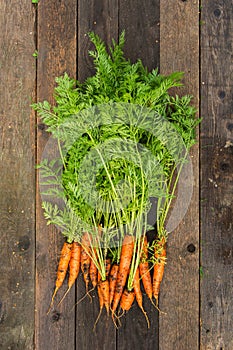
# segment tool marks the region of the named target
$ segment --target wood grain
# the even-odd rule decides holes
[[[165,270],[165,277],[163,281],[160,296],[160,308],[167,313],[161,316],[159,322],[159,349],[163,350],[184,349],[190,349],[195,350],[199,348],[199,205],[198,180],[199,180],[198,157],[198,146],[195,146],[192,150],[191,154],[193,166],[193,192],[192,199],[185,217],[180,223],[178,228],[170,234],[168,241],[167,264]],[[185,1],[178,0],[174,1],[161,1],[160,6],[160,66],[162,75],[176,71],[185,71],[185,76],[184,81],[185,87],[179,90],[180,94],[188,93],[194,96],[193,104],[198,107],[199,84],[199,2],[195,0],[193,1]]]
[[[1,1],[0,22],[0,49],[1,53],[0,62],[0,77],[1,81],[0,88],[1,103],[0,112],[0,172],[1,176],[0,187],[0,216],[1,220],[0,231],[0,264],[1,268],[0,279],[0,349],[33,349],[34,317],[34,269],[35,239],[34,234],[35,216],[35,172],[34,168],[35,152],[34,145],[35,141],[34,122],[35,117],[31,110],[30,104],[35,94],[35,87],[36,69],[35,60],[32,55],[35,49],[33,30],[35,22],[35,10],[29,1]]]
[[[93,49],[93,47],[87,35],[88,32],[93,31],[100,36],[103,41],[107,44],[111,44],[112,39],[118,40],[118,0],[108,1],[101,0],[97,2],[92,0],[80,1],[78,11],[79,16],[78,23],[78,80],[83,81],[89,76],[94,75],[93,63],[88,54],[88,50]],[[105,310],[103,310],[102,314],[95,328],[93,329],[99,313],[99,304],[96,290],[91,293],[93,300],[91,304],[89,297],[88,297],[77,306],[76,333],[76,349],[105,349],[112,350],[116,349],[116,330],[110,317],[107,317]],[[83,281],[81,279],[77,285],[77,301],[85,294],[85,289]]]
[[[89,76],[94,75],[93,62],[88,53],[88,51],[93,49],[93,46],[89,39],[87,34],[92,31],[96,34],[100,36],[103,41],[108,45],[111,45],[112,39],[117,40],[118,38],[118,0],[99,0],[98,2],[91,0],[86,1],[80,1],[78,9],[78,54],[77,58],[78,62],[78,79],[82,82]]]
[[[36,237],[37,241],[36,260],[36,320],[35,339],[36,349],[74,349],[75,345],[75,312],[73,308],[75,304],[75,288],[72,289],[62,305],[58,308],[55,307],[48,316],[46,315],[50,302],[54,287],[56,276],[57,265],[63,241],[62,235],[54,228],[46,226],[41,207],[41,201],[39,187],[37,187],[37,218]],[[66,72],[75,79],[76,75],[76,22],[77,10],[76,1],[72,0],[64,1],[59,1],[53,0],[48,2],[40,1],[38,7],[38,53],[37,96],[39,101],[47,100],[53,103],[53,96],[55,84],[55,77],[59,76]],[[38,120],[37,147],[37,153],[38,161],[41,161],[42,153],[47,141],[49,137],[44,128],[43,124]],[[67,286],[64,286],[57,296],[56,303],[59,301]],[[55,150],[51,147],[50,154]]]
[[[204,117],[201,128],[201,235],[202,249],[201,262],[203,273],[201,281],[201,349],[209,350],[232,349],[233,345],[232,331],[233,327],[233,300],[232,296],[233,284],[233,257],[232,253],[233,243],[232,227],[233,209],[233,141],[232,88],[233,68],[232,64],[233,20],[232,1],[214,1],[205,3],[202,10],[201,43],[201,113]]]
[[[150,70],[159,67],[159,51],[160,33],[159,29],[160,11],[159,5],[160,1],[156,0],[146,0],[142,1],[136,0],[119,0],[119,32],[126,30],[126,34],[125,55],[134,63],[137,59],[141,59],[144,65]]]

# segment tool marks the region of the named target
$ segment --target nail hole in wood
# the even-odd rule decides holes
[[[226,95],[225,92],[226,91],[219,91],[219,92],[218,96],[222,99],[224,99]]]
[[[221,163],[220,165],[220,169],[223,171],[227,171],[229,168],[229,164],[225,163]]]
[[[208,304],[209,308],[212,308],[213,306],[213,302],[210,301]]]
[[[30,245],[30,241],[29,237],[25,235],[26,236],[22,236],[20,237],[17,245],[19,250],[21,251],[25,251],[29,249]]]
[[[190,253],[194,253],[196,249],[197,248],[193,245],[195,244],[189,244],[187,247],[187,251]]]
[[[52,317],[52,321],[53,323],[58,322],[61,316],[61,313],[60,313],[56,311],[55,310]]]
[[[217,8],[217,9],[214,10],[214,13],[215,17],[220,17],[221,13],[221,10]]]

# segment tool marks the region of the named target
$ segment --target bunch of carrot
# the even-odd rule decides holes
[[[100,247],[93,247],[91,234],[86,232],[82,234],[80,242],[75,242],[71,243],[65,242],[63,245],[57,271],[57,277],[54,292],[52,298],[51,307],[54,301],[54,298],[59,288],[63,285],[66,275],[69,269],[68,288],[62,299],[62,301],[74,284],[81,270],[86,287],[87,294],[91,283],[93,289],[97,288],[100,310],[99,317],[104,307],[109,315],[110,311],[113,319],[118,317],[117,310],[125,312],[130,309],[135,299],[146,318],[149,328],[149,321],[146,313],[143,307],[143,296],[141,286],[141,281],[144,288],[145,293],[153,304],[157,307],[160,286],[163,276],[166,259],[166,240],[164,236],[153,245],[153,255],[149,257],[149,246],[146,235],[142,235],[138,241],[133,235],[125,235],[120,248],[120,255],[119,262],[112,260],[107,257],[104,260],[104,274],[97,269],[100,265],[97,260],[98,258],[96,252]],[[133,262],[135,254],[138,255],[140,250],[140,258],[137,263]],[[132,283],[129,283],[131,271],[133,275]],[[156,305],[152,302],[154,297]],[[153,269],[153,273],[149,272]]]
[[[143,306],[142,285],[147,296],[154,306],[158,308],[158,299],[166,261],[166,245],[168,233],[166,227],[167,220],[183,165],[187,160],[189,150],[195,142],[195,128],[200,121],[195,119],[195,109],[190,104],[191,96],[175,97],[169,95],[168,90],[173,87],[181,86],[182,73],[176,72],[166,76],[161,76],[156,69],[149,73],[140,60],[133,64],[124,57],[123,48],[125,39],[123,31],[117,44],[114,40],[111,47],[107,48],[100,38],[93,33],[88,34],[96,49],[90,52],[97,72],[83,83],[75,81],[66,74],[56,80],[55,96],[56,106],[52,106],[46,101],[32,105],[55,139],[60,155],[57,159],[43,159],[40,165],[40,186],[42,195],[44,214],[48,224],[54,224],[59,227],[66,239],[62,249],[57,272],[57,277],[50,307],[54,304],[55,296],[62,285],[69,270],[68,287],[60,303],[72,288],[81,270],[84,279],[87,295],[91,288],[96,288],[99,297],[100,311],[98,319],[104,307],[115,321],[120,316],[119,310],[128,311],[135,299],[146,318],[149,327],[149,321]],[[151,228],[147,221],[151,203],[150,198],[156,198],[155,225],[157,238],[148,243],[146,234]]]

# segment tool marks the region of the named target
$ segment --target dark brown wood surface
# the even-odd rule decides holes
[[[94,73],[93,66],[93,62],[88,53],[88,51],[93,49],[93,46],[90,41],[87,34],[92,31],[99,35],[109,46],[112,42],[112,39],[117,40],[118,38],[118,0],[100,0],[97,2],[93,0],[88,0],[86,1],[79,1],[78,8],[78,52],[77,56],[78,68],[78,79],[83,82],[86,78]]]
[[[0,235],[0,348],[4,350],[11,349],[33,349],[34,319],[34,294],[35,288],[34,277],[35,255],[35,220],[34,216],[35,210],[35,119],[34,114],[29,106],[35,97],[35,86],[36,79],[35,60],[32,55],[35,50],[34,34],[35,14],[33,7],[27,0],[22,1],[1,1],[0,22],[0,94],[1,98],[0,113]]]
[[[32,5],[30,1],[0,0],[0,74],[1,80],[0,93],[1,98],[0,115],[0,236],[0,348],[4,350],[52,349],[63,350],[109,349],[214,350],[232,350],[233,307],[232,294],[233,287],[232,224],[233,167],[232,68],[232,0],[221,1],[217,0],[203,2],[202,9],[198,0],[148,1],[130,0],[96,1],[92,0],[40,1],[38,5]],[[43,216],[39,187],[36,183],[34,163],[40,161],[49,137],[40,119],[35,129],[35,116],[30,107],[32,101],[46,99],[53,103],[53,92],[56,77],[66,72],[71,76],[82,81],[93,72],[92,60],[88,57],[88,51],[91,47],[87,34],[92,29],[108,43],[118,38],[122,29],[126,30],[125,55],[133,61],[140,57],[149,70],[159,65],[162,74],[178,70],[185,72],[183,93],[191,93],[194,97],[193,104],[198,107],[200,85],[200,114],[203,118],[200,137],[200,162],[197,144],[192,151],[193,175],[193,196],[185,217],[176,230],[168,238],[168,257],[160,297],[160,307],[166,314],[160,314],[145,300],[145,307],[151,322],[151,329],[147,329],[145,319],[135,303],[129,313],[121,318],[121,327],[117,330],[104,312],[94,330],[93,328],[99,309],[96,291],[92,291],[92,303],[88,297],[75,306],[86,291],[81,276],[61,306],[55,307],[46,315],[54,288],[57,264],[63,240],[59,231],[55,228],[47,226]],[[65,286],[58,294],[58,301],[65,291]],[[38,59],[32,54],[38,49]],[[199,188],[200,192],[200,220],[199,215]],[[201,239],[199,239],[199,224],[201,229]],[[199,244],[201,249],[199,263]],[[55,151],[51,147],[50,155]]]
[[[162,286],[160,297],[160,307],[166,314],[161,314],[159,322],[159,349],[163,350],[184,349],[198,349],[199,337],[199,216],[198,157],[198,146],[196,145],[192,150],[193,178],[193,193],[191,203],[187,207],[187,212],[184,218],[180,223],[177,229],[169,235],[166,271]],[[178,89],[179,93],[194,95],[193,105],[198,106],[199,92],[199,8],[198,1],[177,1],[161,1],[160,6],[160,61],[161,73],[166,74],[176,71],[181,71],[185,72],[184,81],[185,85],[183,89]]]
[[[119,0],[119,31],[126,30],[126,40],[124,52],[129,59],[134,62],[141,58],[144,65],[150,70],[159,67],[159,46],[160,32],[159,25],[160,15],[159,0],[145,0],[141,1],[129,0]]]
[[[233,181],[233,111],[232,104],[233,68],[232,64],[233,60],[233,5],[231,0],[221,1],[214,0],[203,4],[202,15],[201,38],[201,112],[203,119],[201,130],[201,243],[202,250],[201,259],[202,272],[201,285],[201,349],[229,350],[233,348],[233,296]]]

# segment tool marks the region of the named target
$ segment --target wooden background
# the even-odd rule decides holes
[[[232,99],[233,5],[232,0],[169,0],[58,0],[40,1],[38,5],[33,5],[30,0],[0,0],[0,166],[0,349],[77,350],[119,349],[164,350],[233,350],[233,344],[233,253],[233,202],[233,136]],[[55,229],[47,227],[42,213],[40,195],[36,185],[35,163],[39,161],[48,137],[44,128],[30,107],[31,102],[46,99],[53,102],[54,78],[66,72],[82,81],[94,71],[87,53],[90,45],[85,34],[92,29],[109,44],[112,38],[117,39],[122,29],[126,30],[126,54],[133,62],[139,57],[149,69],[159,66],[161,74],[179,70],[185,71],[184,88],[179,92],[192,94],[200,115],[203,119],[200,129],[200,143],[191,151],[194,170],[194,188],[192,202],[184,219],[177,230],[168,239],[168,261],[160,297],[160,308],[167,313],[159,315],[149,303],[145,302],[152,328],[147,329],[144,317],[135,305],[126,317],[122,318],[122,327],[116,330],[104,314],[94,332],[93,327],[98,311],[98,303],[94,292],[92,304],[87,299],[74,308],[75,302],[85,293],[81,278],[77,287],[72,290],[61,307],[46,317],[46,313],[54,286],[57,262],[62,242],[60,235]],[[32,56],[38,49],[38,59]]]

